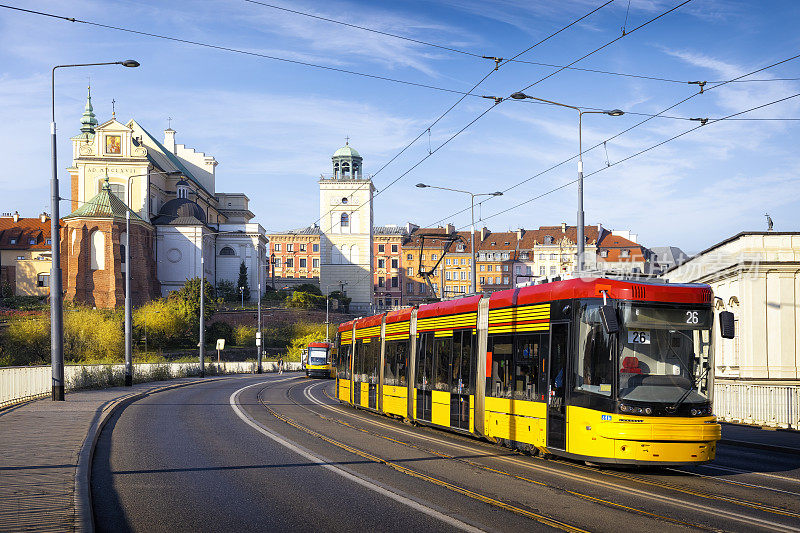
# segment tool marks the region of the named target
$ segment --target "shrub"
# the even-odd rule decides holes
[[[77,308],[64,311],[64,355],[66,360],[78,362],[104,360],[109,361],[122,360],[124,353],[124,316],[122,311],[110,311],[85,308]]]
[[[305,309],[324,309],[326,297],[305,292],[301,292],[295,291],[292,295],[288,302],[289,307]]]
[[[243,297],[245,301],[249,301],[250,297],[250,291],[248,279],[248,273],[247,266],[243,260],[240,265],[239,276],[237,281],[237,285],[236,289],[238,293],[240,288],[243,288]]]
[[[228,324],[224,322],[213,322],[208,328],[206,335],[206,340],[208,344],[214,344],[219,338],[225,339],[226,345],[234,344],[236,339],[233,328]]]
[[[2,333],[3,352],[0,356],[0,364],[7,366],[18,366],[44,364],[49,360],[50,350],[50,320],[46,317],[36,317],[34,318],[19,318],[10,320],[7,326]]]
[[[314,284],[310,283],[305,283],[297,286],[294,290],[297,292],[302,292],[319,295],[322,295],[322,292],[318,286]]]
[[[255,340],[256,328],[251,326],[239,325],[234,329],[234,343],[238,346],[255,346]]]
[[[8,296],[3,297],[3,306],[13,309],[26,310],[43,310],[49,307],[46,301],[45,302],[46,297],[20,295],[16,296],[12,294]]]
[[[165,348],[191,344],[192,335],[190,330],[191,326],[186,306],[178,299],[160,299],[149,302],[133,311],[133,321],[134,333],[137,339],[142,340],[146,329],[148,347],[159,348]]]
[[[182,288],[169,294],[168,300],[180,303],[189,322],[189,337],[194,344],[198,343],[199,331],[200,301],[200,278],[188,279]],[[218,302],[215,298],[214,289],[209,281],[205,279],[204,290],[204,309],[205,319],[208,320],[214,313],[218,306]]]

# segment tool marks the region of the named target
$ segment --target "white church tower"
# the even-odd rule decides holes
[[[349,139],[345,146],[336,151],[332,156],[333,176],[319,179],[320,197],[321,260],[320,282],[323,293],[343,289],[352,300],[350,307],[351,312],[368,312],[371,308],[373,280],[372,269],[373,259],[373,186],[370,178],[364,178],[362,171],[362,158],[356,150],[349,146]]]

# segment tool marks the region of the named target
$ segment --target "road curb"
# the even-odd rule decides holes
[[[78,455],[78,461],[76,469],[74,497],[76,530],[89,533],[93,533],[95,528],[91,498],[91,467],[96,446],[100,433],[110,418],[117,412],[133,402],[152,394],[186,386],[221,380],[229,378],[223,377],[206,378],[195,381],[173,384],[123,396],[113,400],[100,407],[100,416],[91,424]]]
[[[800,449],[790,447],[775,445],[765,444],[747,441],[742,441],[725,439],[721,439],[718,443],[734,446],[771,451],[796,455],[800,455]]]

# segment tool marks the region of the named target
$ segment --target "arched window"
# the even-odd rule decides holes
[[[219,255],[222,256],[235,256],[235,252],[232,247],[226,246],[220,250]]]
[[[349,215],[346,213],[342,213],[340,219],[340,224],[341,228],[349,228],[349,224],[350,220],[349,219]]]
[[[341,166],[342,179],[343,178],[351,177],[350,176],[350,167],[348,163],[347,162],[343,162]]]
[[[350,247],[349,256],[349,260],[351,264],[359,264],[359,249],[357,245],[353,245]]]
[[[91,270],[105,270],[105,236],[103,232],[95,229],[90,236],[90,266]]]
[[[341,245],[340,249],[339,250],[339,254],[340,264],[347,264],[348,260],[348,247],[345,245]]]

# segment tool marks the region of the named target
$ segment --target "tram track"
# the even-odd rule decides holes
[[[547,526],[573,533],[589,533],[586,530],[560,520],[513,505],[444,480],[424,473],[352,446],[322,434],[304,425],[289,417],[279,413],[267,404],[263,397],[263,389],[257,395],[259,403],[276,418],[305,433],[320,439],[332,445],[370,461],[385,465],[397,471],[418,479],[423,480],[476,500],[525,517]],[[298,384],[289,387],[286,392],[287,399],[299,407],[309,411],[318,416],[318,414],[293,400],[290,393]]]
[[[800,513],[758,502],[681,487],[666,482],[646,479],[623,472],[612,472],[556,459],[548,459],[547,462],[574,469],[581,470],[605,477],[621,479],[679,493],[692,497],[697,497],[755,510],[783,517],[800,519]],[[664,502],[664,495],[649,491],[615,484],[610,480],[599,480],[578,473],[568,472],[512,457],[493,455],[494,459],[516,466],[534,470],[572,480],[628,494],[632,493],[646,499]],[[366,423],[416,438],[468,452],[476,452],[475,447],[449,441],[394,426],[368,418],[340,407],[323,403],[310,394],[311,385],[304,392],[304,396],[316,405]],[[633,508],[611,501],[554,486],[501,470],[492,468],[472,461],[467,461],[471,466],[491,471],[503,475],[566,492],[578,497],[608,506],[651,517],[700,529],[714,529],[707,526],[689,523],[640,509]],[[718,517],[722,515],[729,519],[751,525],[755,523],[762,527],[778,531],[800,531],[800,528],[720,508],[709,509],[706,505],[697,504],[692,500],[673,498],[668,501],[674,505],[691,509]],[[373,432],[336,419],[328,418],[295,401],[290,397],[292,403],[320,417],[406,446],[415,447],[429,453],[438,453],[395,438]],[[323,392],[331,401],[339,402],[325,391]],[[467,460],[447,456],[452,459],[463,462]],[[531,456],[534,461],[546,461]]]

